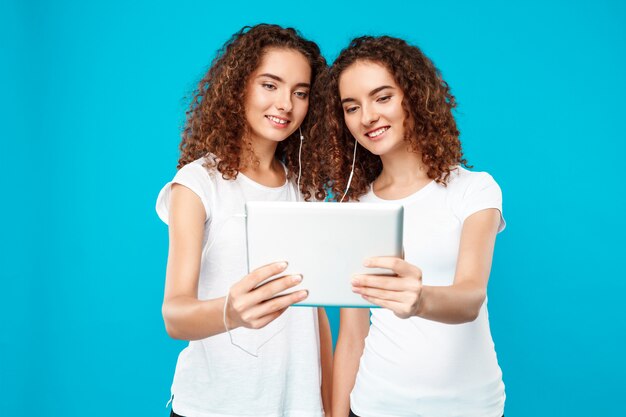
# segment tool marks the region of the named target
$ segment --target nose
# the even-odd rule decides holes
[[[275,104],[276,109],[280,111],[288,113],[292,111],[293,105],[292,100],[292,96],[291,92],[286,92],[277,97]]]
[[[373,124],[377,122],[380,116],[379,115],[372,107],[373,106],[364,106],[362,107],[361,118],[361,122],[364,126],[368,126]]]

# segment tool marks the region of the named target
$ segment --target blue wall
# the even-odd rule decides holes
[[[621,416],[626,332],[624,316],[625,194],[621,165],[626,149],[626,135],[623,126],[626,90],[626,6],[620,1],[576,2],[419,2],[404,6],[386,2],[255,3],[212,4],[200,2],[177,5],[145,1],[95,3],[68,1],[7,1],[0,6],[0,165],[4,181],[1,211],[0,275],[3,291],[0,306],[0,391],[3,395],[2,414],[24,416],[166,415],[165,405],[178,351],[185,345],[166,336],[160,315],[168,235],[153,209],[158,189],[175,174],[180,129],[188,95],[221,44],[242,25],[266,22],[293,25],[318,42],[331,61],[351,37],[361,34],[393,34],[419,44],[441,69],[459,101],[458,118],[466,154],[476,169],[489,171],[503,187],[507,230],[499,236],[488,294],[492,329],[507,388],[507,416]]]

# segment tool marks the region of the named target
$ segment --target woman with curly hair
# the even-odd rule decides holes
[[[215,416],[323,416],[325,403],[329,408],[332,346],[328,321],[324,311],[305,307],[287,309],[291,305],[306,298],[306,290],[277,295],[298,284],[303,277],[282,275],[287,262],[277,262],[247,273],[244,208],[245,201],[274,200],[295,201],[300,198],[295,176],[305,198],[324,198],[325,192],[320,182],[319,155],[307,139],[309,97],[316,87],[318,77],[327,67],[316,44],[301,37],[294,29],[263,24],[244,28],[233,36],[219,52],[195,92],[184,128],[177,174],[160,192],[157,202],[157,213],[169,226],[170,244],[162,312],[167,332],[172,338],[191,341],[179,356],[172,386],[172,416],[202,417]],[[306,156],[301,174],[297,176],[301,149]],[[267,278],[280,276],[266,284]]]
[[[421,50],[400,39],[384,36],[355,38],[331,66],[325,86],[324,128],[320,135],[325,140],[335,199],[377,203],[401,203],[404,207],[404,258],[380,257],[365,260],[365,266],[389,269],[392,275],[363,274],[352,277],[352,289],[370,303],[383,308],[370,310],[364,309],[342,309],[333,372],[333,415],[338,416],[464,416],[499,417],[503,415],[505,392],[488,322],[486,291],[496,236],[505,226],[501,213],[501,190],[489,174],[469,171],[461,149],[458,130],[452,112],[455,100],[441,74]]]

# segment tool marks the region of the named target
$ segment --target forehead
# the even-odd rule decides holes
[[[258,67],[253,73],[253,78],[261,74],[268,73],[279,77],[289,84],[310,83],[311,73],[311,68],[308,60],[301,52],[292,49],[274,48],[267,48],[263,53]]]
[[[339,90],[341,97],[348,96],[352,97],[362,94],[367,94],[374,89],[384,85],[388,85],[393,87],[397,87],[394,79],[392,75],[384,65],[375,62],[367,61],[357,61],[345,69],[341,74],[339,78]]]

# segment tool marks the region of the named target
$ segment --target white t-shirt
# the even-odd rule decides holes
[[[317,309],[308,307],[292,307],[264,328],[258,330],[239,328],[231,331],[235,343],[259,357],[254,357],[233,345],[226,333],[191,342],[179,355],[172,387],[174,413],[189,417],[242,416],[273,416],[318,417],[323,415],[320,386],[321,382]],[[204,206],[206,213],[198,294],[200,301],[225,296],[232,285],[247,274],[245,226],[245,218],[236,215],[244,214],[245,201],[296,201],[296,187],[288,181],[281,187],[266,187],[239,173],[236,180],[224,180],[218,171],[210,172],[204,167],[202,158],[181,168],[170,183],[166,184],[158,196],[156,207],[159,217],[167,224],[172,182],[184,185],[198,195]]]
[[[416,417],[502,417],[505,398],[504,386],[489,327],[487,305],[485,301],[476,320],[465,324],[449,325],[416,317],[400,319],[387,309],[372,309],[371,324],[351,397],[351,409],[361,417],[411,416]],[[423,286],[448,286],[453,284],[463,222],[469,215],[489,207],[502,211],[501,189],[489,174],[482,172],[471,172],[460,167],[452,172],[448,187],[432,182],[412,195],[399,200],[382,200],[371,191],[359,200],[366,202],[404,204],[404,240],[405,260],[421,268],[423,275]],[[506,225],[502,217],[499,232]]]

